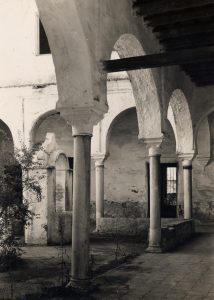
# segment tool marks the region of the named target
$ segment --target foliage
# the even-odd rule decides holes
[[[5,153],[1,156],[0,163],[0,187],[1,185],[0,194],[0,270],[6,270],[12,267],[19,259],[21,255],[21,249],[17,237],[24,234],[24,226],[27,226],[33,215],[29,208],[30,195],[35,194],[38,200],[41,200],[41,188],[39,184],[39,178],[30,174],[29,170],[35,168],[34,157],[36,149],[29,149],[23,144],[20,149],[16,149],[12,152],[9,148],[1,146],[1,153]],[[1,139],[3,135],[5,141],[8,139],[0,131]],[[9,143],[5,142],[6,147]]]

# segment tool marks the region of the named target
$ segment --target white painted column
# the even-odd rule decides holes
[[[152,145],[148,145],[149,150],[150,164],[150,216],[149,239],[149,245],[147,249],[148,252],[161,252],[161,206],[160,183],[160,155],[161,157],[159,144],[150,144]]]
[[[184,219],[191,219],[192,217],[192,160],[184,160],[182,161],[183,171],[183,178],[184,196]]]
[[[96,178],[96,226],[98,226],[101,218],[104,217],[104,167],[105,155],[100,155],[98,156],[94,156],[93,159],[95,160]]]

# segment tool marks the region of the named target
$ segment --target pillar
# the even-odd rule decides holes
[[[72,235],[72,251],[71,274],[71,278],[69,286],[78,289],[87,289],[89,285],[89,246],[90,224],[90,172],[91,150],[91,133],[82,133],[75,130],[73,133],[74,139],[74,158],[73,201]]]
[[[98,226],[101,218],[104,217],[104,167],[105,155],[94,156],[95,163],[96,179],[96,226]]]
[[[192,217],[192,160],[186,160],[186,159],[182,161],[183,171],[183,179],[184,197],[184,219],[191,219]]]
[[[57,108],[60,112],[61,116],[72,126],[72,132],[74,139],[74,158],[73,181],[73,200],[72,223],[72,243],[71,272],[70,281],[67,287],[71,287],[77,291],[86,291],[91,288],[89,270],[90,244],[89,246],[90,234],[90,188],[91,166],[91,139],[93,130],[93,126],[97,124],[103,117],[106,108],[101,106],[98,109],[92,106],[84,107],[64,107],[58,104]]]
[[[161,208],[160,185],[160,155],[161,157],[159,145],[150,145],[149,147],[150,169],[150,215],[149,238],[149,246],[147,250],[147,251],[152,252],[161,252]]]
[[[161,151],[160,146],[163,140],[163,136],[156,138],[147,138],[142,140],[146,143],[148,150],[149,154],[150,168],[150,212],[149,235],[149,244],[146,252],[158,253],[162,252],[161,245],[161,200],[160,177],[160,163]]]

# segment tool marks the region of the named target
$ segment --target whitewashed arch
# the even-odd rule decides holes
[[[200,123],[200,125],[197,131],[197,135],[195,138],[195,143],[197,156],[196,157],[199,164],[204,167],[206,166],[210,159],[211,153],[211,137],[209,121],[207,115]]]
[[[174,130],[175,135],[176,139],[176,150],[178,154],[192,154],[194,151],[194,146],[193,131],[192,120],[187,100],[184,94],[180,89],[176,89],[172,94],[169,104],[170,108],[168,110],[169,115],[168,113],[169,120]],[[171,116],[170,113],[170,109],[171,111]]]
[[[53,115],[58,114],[60,114],[54,109],[52,110],[50,110],[40,115],[34,122],[31,129],[29,134],[30,138],[30,145],[32,148],[35,144],[35,139],[36,133],[39,127],[45,119]]]
[[[145,70],[141,69],[140,70],[130,71],[128,73],[132,86],[135,100],[136,104],[138,120],[139,128],[139,138],[145,139],[154,138],[158,138],[162,136],[161,127],[161,108],[158,94],[156,85],[153,76],[152,71],[148,69]],[[145,55],[145,52],[142,46],[138,40],[134,35],[130,34],[123,34],[117,41],[114,46],[114,51],[115,49],[121,58],[136,56]]]

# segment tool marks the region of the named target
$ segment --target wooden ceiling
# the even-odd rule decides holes
[[[206,57],[206,52],[213,48],[214,44],[214,0],[133,0],[133,6],[134,12],[137,16],[142,17],[148,26],[151,27],[155,35],[164,49],[166,53],[174,53],[178,54],[186,51],[188,52],[192,50],[194,52],[203,50]],[[214,59],[211,54],[209,60],[205,57],[204,61],[190,61],[190,63],[185,62],[183,63],[178,59],[178,63],[197,86],[205,86],[214,84]]]

